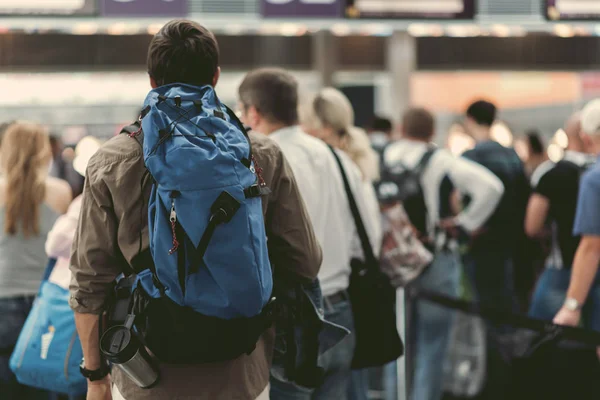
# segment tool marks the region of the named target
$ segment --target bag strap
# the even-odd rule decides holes
[[[372,268],[376,266],[378,262],[373,252],[373,250],[360,213],[346,173],[340,158],[332,146],[329,147],[338,165],[343,181],[350,208],[355,224],[361,243],[366,263],[368,267]]]
[[[428,145],[428,148],[412,171],[419,175],[423,174],[422,173],[429,163],[430,160],[438,148],[432,145]],[[383,148],[380,153],[380,169],[384,170],[386,167],[385,158],[385,154],[388,149],[395,143],[391,142],[386,144]],[[401,161],[397,162],[405,169],[410,170],[410,168],[407,168]]]
[[[570,340],[586,344],[592,346],[600,346],[600,332],[579,328],[557,325],[551,322],[529,317],[525,315],[516,314],[487,306],[483,306],[477,303],[461,300],[435,292],[418,288],[414,286],[407,288],[407,295],[411,300],[420,299],[435,303],[449,309],[458,310],[465,313],[487,319],[495,323],[506,324],[516,327],[530,330],[554,337],[555,338],[560,337],[560,340]]]
[[[49,258],[43,276],[42,281],[46,281],[50,279],[49,278],[55,266],[56,266],[57,260],[56,258]]]
[[[223,103],[218,101],[222,108],[224,108],[232,121],[237,124],[244,135],[248,143],[249,147],[249,155],[248,159],[242,160],[243,164],[249,169],[253,160],[253,151],[251,141],[249,137],[248,132],[244,126],[244,125],[237,116],[233,110]]]
[[[429,146],[427,151],[424,154],[416,166],[413,170],[417,175],[421,176],[425,169],[428,165],[430,160],[437,150],[437,148],[433,146]]]

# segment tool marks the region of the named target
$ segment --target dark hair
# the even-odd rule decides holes
[[[408,137],[418,139],[429,140],[433,137],[435,128],[435,120],[432,114],[427,110],[423,108],[411,108],[405,112],[402,119],[402,123],[403,131]]]
[[[391,134],[393,127],[393,125],[390,119],[378,116],[375,116],[372,121],[369,129],[372,131],[385,132],[383,133]]]
[[[295,78],[285,70],[276,68],[263,68],[251,72],[247,74],[239,88],[239,93],[240,101],[246,109],[251,106],[255,107],[260,114],[271,122],[276,122],[291,125],[298,123],[298,84]]]
[[[151,78],[160,86],[173,83],[183,83],[198,86],[211,85],[219,65],[219,49],[215,36],[207,29],[195,22],[187,20],[174,20],[167,23],[153,38],[149,47],[147,60],[148,72]]]
[[[531,130],[526,133],[527,142],[529,146],[530,150],[532,154],[540,155],[545,153],[545,146],[543,140],[541,136],[537,131]]]
[[[491,127],[495,120],[496,119],[497,109],[495,105],[489,102],[483,100],[479,100],[471,104],[466,111],[466,115],[474,119],[477,124],[489,127]]]

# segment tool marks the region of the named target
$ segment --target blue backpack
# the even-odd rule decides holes
[[[253,350],[258,338],[271,323],[269,307],[273,286],[271,267],[269,260],[261,197],[269,193],[253,157],[249,139],[243,126],[233,112],[221,103],[211,86],[196,87],[182,84],[171,84],[152,90],[147,97],[140,118],[145,166],[154,181],[149,204],[149,234],[152,263],[138,273],[133,306],[136,316],[136,327],[147,345],[161,360],[171,362],[209,362],[230,359]]]
[[[70,291],[48,281],[51,273],[56,263],[56,259],[49,259],[40,288],[31,310],[21,332],[10,360],[10,367],[18,381],[22,384],[54,392],[67,394],[75,396],[85,394],[87,387],[87,380],[80,374],[79,367],[83,354],[81,344],[77,334],[73,312],[68,303]]]

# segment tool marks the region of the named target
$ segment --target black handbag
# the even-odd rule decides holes
[[[383,274],[374,253],[344,168],[339,157],[334,149],[330,147],[339,167],[343,180],[350,207],[363,250],[364,260],[353,259],[351,263],[351,273],[348,291],[353,311],[356,341],[356,346],[352,363],[352,369],[358,369],[381,366],[396,360],[404,354],[404,345],[397,330],[396,321],[396,291],[392,286],[387,276]]]

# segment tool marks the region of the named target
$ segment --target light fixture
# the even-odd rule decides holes
[[[575,34],[574,30],[570,25],[564,24],[558,24],[554,26],[554,34],[557,36],[565,38],[573,37]]]
[[[513,135],[509,128],[507,127],[505,123],[501,122],[495,122],[491,129],[491,136],[493,140],[506,147],[512,146],[513,141]]]
[[[339,23],[335,24],[331,27],[331,32],[336,36],[348,36],[351,32],[351,30],[348,24]]]
[[[449,25],[446,29],[447,35],[453,37],[473,37],[481,35],[481,30],[478,26],[474,25]]]
[[[163,25],[161,24],[151,24],[147,27],[147,31],[149,35],[155,35],[159,32]]]
[[[508,26],[499,24],[496,24],[491,27],[490,31],[491,35],[498,37],[509,37],[511,34],[511,30]]]
[[[564,152],[563,148],[562,148],[557,144],[553,143],[548,146],[547,152],[549,159],[553,162],[557,162],[561,160],[563,156]]]
[[[261,24],[258,30],[259,34],[264,35],[279,35],[280,33],[280,27],[278,24],[272,23],[265,23]]]
[[[299,29],[297,25],[292,23],[282,23],[280,27],[280,34],[287,37],[296,36],[297,33]]]
[[[568,146],[569,140],[567,134],[562,128],[557,130],[554,136],[553,141],[559,146],[565,150]]]
[[[72,29],[72,33],[76,35],[93,35],[97,33],[98,31],[98,25],[94,23],[79,23],[74,25]]]
[[[380,23],[373,23],[367,24],[362,26],[361,33],[371,36],[391,36],[393,29],[388,25]]]
[[[466,151],[472,149],[475,145],[475,141],[470,136],[465,133],[463,128],[458,124],[452,125],[448,134],[447,145],[448,148],[451,153],[457,156],[462,154]]]
[[[107,28],[107,33],[111,35],[123,35],[127,32],[127,27],[125,23],[120,22],[112,25]]]

